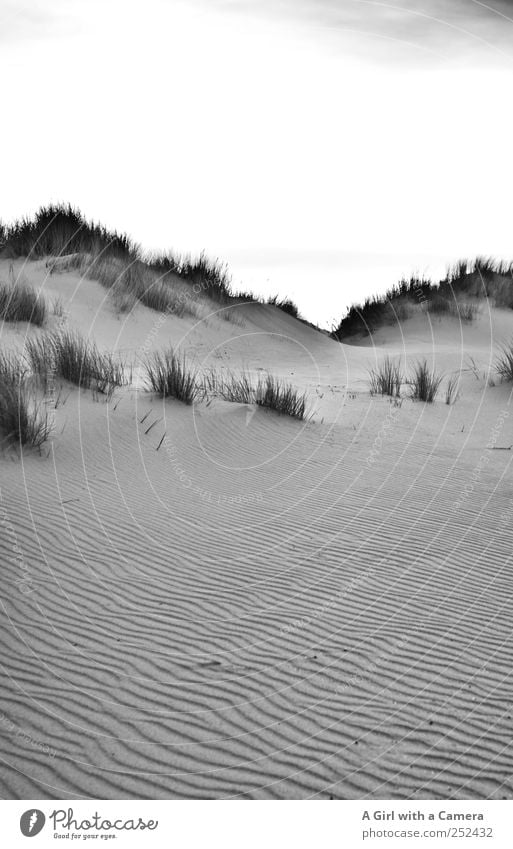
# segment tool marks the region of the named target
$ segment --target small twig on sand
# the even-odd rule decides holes
[[[145,432],[145,435],[147,435],[151,430],[161,419],[157,419],[151,424]]]

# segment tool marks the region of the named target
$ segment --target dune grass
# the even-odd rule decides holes
[[[36,337],[31,337],[27,336],[24,341],[24,353],[33,375],[44,392],[47,392],[51,385],[55,371],[53,359],[53,351],[50,334],[42,334]]]
[[[201,390],[196,373],[188,366],[185,356],[180,357],[170,348],[167,352],[153,352],[144,362],[145,374],[147,389],[164,398],[171,397],[190,405],[200,396]]]
[[[456,300],[454,296],[438,292],[431,296],[428,302],[428,310],[431,315],[444,316],[456,318],[465,323],[470,323],[475,320],[479,312],[479,308],[476,303],[466,302],[460,300]]]
[[[301,393],[291,385],[269,374],[264,378],[260,378],[255,391],[255,400],[257,405],[273,410],[282,415],[287,415],[300,420],[304,420],[307,416],[307,398],[305,393]]]
[[[116,360],[110,352],[100,352],[95,344],[81,336],[78,332],[66,331],[50,335],[51,362],[56,375],[80,387],[87,389],[91,388],[100,393],[110,395],[116,387],[124,385],[128,382],[125,376],[124,364]]]
[[[113,255],[126,258],[137,255],[138,248],[128,236],[109,230],[103,226],[86,221],[80,212],[69,204],[50,204],[39,209],[32,218],[23,218],[10,225],[4,225],[0,245],[3,255],[11,258],[26,257],[32,259],[39,259],[44,257],[91,252],[97,254],[103,251]]]
[[[33,373],[37,376],[43,386],[47,386],[51,376],[59,377],[85,389],[92,389],[96,392],[110,396],[116,387],[130,383],[129,371],[123,361],[115,359],[110,352],[101,352],[93,342],[84,338],[78,332],[64,331],[43,335],[37,338],[27,339],[25,343],[25,353]]]
[[[0,321],[13,322],[29,322],[38,326],[44,325],[48,312],[45,300],[30,286],[25,282],[12,280],[8,283],[0,281]]]
[[[495,368],[502,381],[507,382],[513,381],[513,341],[508,344],[502,345],[495,359]]]
[[[269,374],[262,378],[254,385],[250,375],[244,371],[239,374],[229,372],[219,375],[214,369],[204,374],[201,384],[201,392],[203,397],[218,396],[229,402],[244,404],[255,404],[301,420],[307,418],[307,398],[305,393],[301,393],[291,385],[280,380]]]
[[[391,359],[387,355],[382,362],[376,368],[369,371],[370,387],[370,391],[373,395],[377,394],[386,395],[393,397],[400,397],[401,387],[404,379],[401,372],[400,363]]]
[[[250,404],[255,402],[255,392],[250,375],[244,371],[239,374],[234,373],[230,371],[219,375],[214,368],[203,374],[201,385],[202,394],[207,397],[213,395],[221,397],[225,400],[234,403],[241,403]]]
[[[243,372],[238,375],[234,374],[229,374],[226,379],[222,382],[221,389],[221,394],[224,399],[230,402],[250,404],[254,402],[255,391],[252,385],[250,374]]]
[[[108,253],[101,253],[97,255],[87,253],[74,255],[68,259],[67,267],[76,269],[85,276],[98,281],[101,285],[108,289],[116,312],[129,313],[139,302],[153,310],[179,316],[190,315],[198,317],[191,291],[186,285],[166,276],[168,272],[161,273],[140,259],[129,256],[125,257],[112,256]]]
[[[447,268],[446,277],[437,283],[414,274],[409,279],[405,278],[382,294],[369,297],[361,304],[353,304],[332,332],[332,337],[340,341],[356,336],[371,334],[381,327],[406,318],[422,308],[427,310],[433,315],[446,315],[468,322],[475,320],[479,311],[478,305],[468,299],[491,299],[497,307],[513,308],[513,263],[488,257],[478,257],[473,260],[463,259]]]
[[[412,374],[408,382],[411,387],[411,398],[428,403],[433,403],[436,397],[441,383],[443,379],[443,375],[437,373],[429,368],[426,360],[419,361],[414,365]]]
[[[463,321],[467,323],[470,323],[476,319],[479,313],[479,308],[477,304],[473,303],[463,303],[459,302],[457,306],[458,317]]]
[[[277,294],[268,298],[267,303],[270,305],[276,306],[278,308],[289,315],[297,319],[299,318],[299,310],[296,304],[289,298],[280,298]]]
[[[133,308],[135,299],[154,310],[182,315],[187,313],[195,316],[194,300],[202,294],[219,304],[230,304],[236,297],[231,288],[231,279],[226,265],[219,260],[208,258],[204,252],[194,258],[189,255],[182,256],[172,252],[146,255],[130,237],[86,220],[80,211],[68,204],[51,204],[40,208],[32,218],[25,218],[0,227],[0,252],[4,257],[38,259],[49,257],[60,258],[65,262],[52,264],[53,269],[75,268],[110,289],[114,286],[113,303],[120,311],[126,312]]]
[[[226,264],[217,259],[211,259],[203,252],[198,256],[194,258],[189,254],[181,255],[170,252],[155,254],[147,258],[148,267],[162,275],[172,274],[185,281],[192,287],[194,294],[205,293],[211,300],[225,305],[231,302],[235,296],[231,286],[231,278]]]
[[[0,433],[3,441],[11,443],[17,443],[23,446],[40,447],[48,438],[52,429],[52,424],[45,406],[36,396],[28,381],[26,366],[22,359],[13,354],[6,354],[0,351]]]
[[[453,376],[448,379],[446,384],[445,391],[445,403],[448,405],[452,405],[456,401],[458,396],[459,376]]]

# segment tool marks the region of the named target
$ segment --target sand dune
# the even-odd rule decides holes
[[[129,318],[116,316],[99,285],[64,274],[45,278],[44,262],[26,269],[28,280],[66,301],[63,322],[126,354],[181,343],[200,366],[271,371],[308,391],[315,417],[306,424],[222,400],[189,408],[172,401],[162,402],[133,387],[118,391],[110,403],[96,402],[90,392],[74,390],[57,412],[49,456],[5,450],[1,459],[0,548],[4,571],[1,647],[5,683],[0,728],[3,750],[0,791],[4,798],[511,798],[513,794],[511,643],[513,510],[510,451],[486,449],[494,432],[498,448],[512,444],[509,386],[489,386],[483,376],[497,342],[513,331],[513,314],[495,309],[464,329],[450,319],[431,324],[424,315],[375,336],[379,349],[341,345],[272,307],[241,305],[238,324],[221,319],[206,305],[204,320],[169,318],[152,334],[157,316],[140,305]],[[404,402],[400,407],[368,394],[367,368],[388,351],[408,358],[431,354],[444,371],[461,373],[461,396],[455,405]],[[2,328],[2,345],[20,345],[28,328]]]

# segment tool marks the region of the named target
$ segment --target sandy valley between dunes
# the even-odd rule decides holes
[[[56,412],[54,433],[43,453],[5,449],[0,458],[0,551],[3,573],[1,653],[3,667],[1,795],[5,798],[513,798],[512,704],[513,539],[512,426],[510,386],[489,386],[486,374],[497,344],[513,335],[513,311],[483,309],[476,323],[462,327],[452,318],[430,323],[426,313],[377,333],[374,346],[341,345],[271,306],[253,304],[237,307],[237,323],[206,312],[203,320],[158,316],[139,304],[130,316],[116,316],[101,285],[66,272],[47,277],[44,262],[27,264],[26,279],[64,302],[64,316],[52,318],[135,360],[141,351],[180,344],[201,368],[268,370],[307,390],[314,415],[306,425],[258,408],[216,400],[191,407],[154,398],[137,385],[119,390],[108,403],[70,386]],[[447,374],[461,374],[460,398],[450,407],[441,397],[432,405],[370,397],[366,371],[386,354],[431,358]],[[28,326],[2,326],[2,347],[22,346]]]

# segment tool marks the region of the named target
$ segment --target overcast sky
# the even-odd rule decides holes
[[[375,2],[371,0],[193,0],[44,0],[12,3],[0,0],[0,69],[2,76],[2,219],[29,213],[46,201],[69,200],[93,218],[130,233],[145,247],[209,253],[229,261],[235,282],[264,294],[275,292],[294,297],[306,316],[325,324],[339,319],[347,304],[386,287],[411,270],[440,274],[447,262],[464,255],[489,254],[512,258],[512,164],[513,2],[467,0]]]

